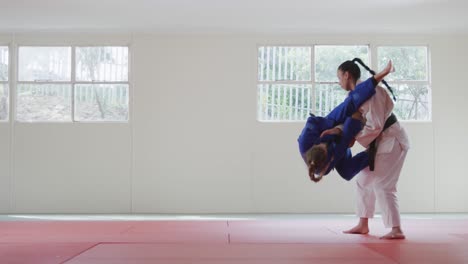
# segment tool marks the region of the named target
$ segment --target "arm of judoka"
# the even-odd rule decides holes
[[[326,135],[342,135],[343,130],[344,126],[343,124],[340,124],[336,126],[335,127],[330,129],[324,130],[320,136],[321,137],[325,136]]]

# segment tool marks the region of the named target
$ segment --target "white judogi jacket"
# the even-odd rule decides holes
[[[394,144],[399,143],[405,151],[409,149],[409,141],[406,134],[400,130],[402,130],[399,123],[394,124],[388,128],[382,133],[383,128],[386,120],[391,114],[394,108],[394,104],[384,87],[378,86],[376,88],[376,94],[362,105],[359,110],[361,112],[365,122],[365,125],[361,132],[356,137],[356,141],[364,147],[367,148],[372,141],[377,137],[377,153],[389,153],[393,148]]]

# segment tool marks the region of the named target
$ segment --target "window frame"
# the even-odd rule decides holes
[[[259,85],[288,84],[288,85],[301,84],[311,84],[311,107],[310,111],[313,113],[317,112],[316,105],[316,94],[317,86],[323,84],[333,85],[339,83],[338,80],[335,82],[327,82],[315,81],[315,62],[316,52],[315,48],[318,46],[368,46],[369,67],[373,69],[378,69],[378,47],[425,47],[427,59],[426,63],[427,77],[427,81],[412,81],[409,83],[427,85],[430,95],[429,102],[430,106],[429,113],[429,118],[426,120],[404,119],[400,120],[402,122],[432,122],[432,91],[431,52],[430,45],[421,43],[409,44],[400,43],[396,44],[376,43],[359,44],[353,43],[347,43],[343,44],[337,43],[330,44],[324,43],[307,44],[287,43],[257,43],[256,48],[256,74],[255,78],[256,88],[256,121],[262,123],[301,123],[307,120],[265,120],[260,118],[263,114],[259,105]],[[260,81],[259,78],[260,74],[259,69],[259,56],[260,58],[259,49],[262,47],[311,47],[311,81]],[[401,82],[389,81],[389,85],[403,83],[407,85],[408,81]]]
[[[74,62],[73,61],[73,49],[71,45],[65,45],[61,44],[53,45],[55,44],[45,45],[26,44],[24,45],[18,44],[16,47],[16,55],[15,62],[16,60],[15,75],[16,75],[15,82],[15,95],[14,118],[15,122],[20,123],[30,124],[37,123],[73,123],[73,99],[72,100],[71,103],[70,121],[56,120],[44,120],[28,121],[18,120],[17,112],[18,106],[18,86],[22,84],[30,84],[32,85],[37,84],[41,84],[45,85],[50,84],[55,84],[70,85],[71,88],[70,95],[72,99],[73,97],[73,84],[72,86],[73,74],[73,65],[71,65],[70,70],[70,81],[52,81],[48,80],[40,81],[19,81],[19,68],[20,48],[23,47],[39,48],[44,47],[55,47],[59,48],[64,47],[70,48],[70,63]]]
[[[256,49],[256,92],[257,96],[256,103],[257,107],[256,112],[256,121],[264,123],[288,123],[301,122],[304,120],[261,120],[260,117],[262,114],[258,105],[259,92],[258,85],[311,85],[311,96],[310,100],[312,108],[315,108],[314,99],[315,101],[314,87],[315,73],[313,65],[315,56],[314,51],[314,47],[308,44],[282,44],[278,45],[272,44],[267,44],[263,45],[257,44]],[[262,47],[280,47],[303,48],[310,48],[311,50],[310,61],[311,59],[310,77],[310,81],[283,80],[275,81],[260,81],[259,78],[260,74],[259,69],[259,49]]]
[[[424,85],[428,86],[429,100],[428,104],[430,105],[429,109],[428,118],[427,120],[417,119],[401,119],[400,121],[404,122],[427,123],[433,122],[432,121],[432,76],[431,65],[430,46],[427,44],[387,44],[381,43],[375,46],[375,62],[372,64],[375,65],[375,69],[378,69],[379,54],[378,51],[380,47],[422,47],[426,48],[426,81],[414,80],[406,80],[388,81],[388,83],[393,89],[393,84],[398,85],[407,84]],[[397,101],[395,102],[395,106],[397,104],[399,99],[397,94],[395,94]]]
[[[24,43],[26,44],[17,43],[15,47],[15,72],[14,91],[10,88],[10,97],[13,91],[14,95],[13,119],[15,122],[24,124],[47,123],[61,124],[80,123],[107,123],[130,124],[132,107],[131,108],[132,96],[131,71],[131,45],[127,44],[117,44],[108,43],[84,45],[86,44],[38,44]],[[21,84],[66,84],[71,86],[70,97],[71,95],[71,116],[70,120],[63,121],[63,120],[58,121],[48,120],[26,121],[18,120],[17,115],[17,109],[18,105],[17,96],[17,87]],[[75,117],[75,85],[79,84],[124,84],[128,85],[128,115],[126,120],[88,120],[78,121]],[[127,64],[128,64],[127,81],[123,82],[96,81],[92,82],[86,81],[76,81],[76,47],[123,47],[127,48],[128,59]],[[19,49],[22,47],[66,47],[70,48],[71,55],[70,62],[71,63],[70,68],[71,73],[70,77],[70,81],[42,81],[38,82],[34,81],[19,81]],[[10,60],[11,58],[11,52],[10,54]]]
[[[371,48],[371,44],[315,44],[313,45],[314,49],[314,54],[316,54],[316,48],[320,46],[336,46],[345,47],[343,46],[355,47],[360,46],[367,47],[369,64],[366,65],[372,64]],[[338,78],[335,78],[336,81],[316,81],[314,77],[314,83],[313,88],[312,86],[314,96],[313,99],[313,107],[311,110],[312,113],[318,113],[316,106],[316,98],[315,94],[317,90],[317,86],[322,85],[338,85],[339,87],[339,83]],[[312,66],[314,74],[315,76],[315,69],[316,71],[315,62],[315,56],[314,59]],[[340,65],[336,65],[337,68]],[[354,58],[350,58],[348,59],[352,59]],[[361,75],[362,77],[362,73],[361,71]]]
[[[72,51],[72,77],[73,83],[72,88],[73,92],[72,105],[72,118],[73,122],[80,123],[130,123],[130,118],[131,114],[130,109],[131,94],[130,73],[131,66],[130,64],[131,50],[129,45],[98,45],[76,45],[72,46],[73,50]],[[77,121],[75,118],[75,85],[86,84],[99,85],[101,84],[106,85],[119,84],[123,84],[128,86],[128,99],[127,97],[128,113],[127,120],[89,120]],[[97,48],[104,47],[123,47],[127,48],[127,54],[128,58],[127,65],[127,82],[119,81],[76,81],[76,48],[93,48],[93,47]]]

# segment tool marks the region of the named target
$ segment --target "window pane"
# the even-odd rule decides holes
[[[395,84],[390,84],[396,95],[397,99],[394,110],[394,112],[400,119],[405,120],[431,120],[431,91],[428,85],[404,84],[397,85]]]
[[[370,67],[369,60],[369,46],[338,46],[326,45],[324,46],[315,46],[315,80],[318,82],[338,82],[337,75],[337,70],[340,65],[347,60],[351,60],[355,58],[360,58],[364,63]],[[361,70],[361,79],[367,79],[370,75],[367,70],[363,68],[358,64]]]
[[[1,84],[0,82],[0,121],[6,121],[8,120],[9,112],[9,89],[7,84]]]
[[[71,121],[71,85],[53,84],[18,84],[17,90],[17,111],[16,116],[18,121],[34,122],[35,121]]]
[[[325,116],[331,112],[334,108],[344,101],[347,95],[347,92],[341,88],[338,84],[317,84],[315,94],[316,111],[315,115],[320,116]]]
[[[265,47],[260,47],[258,51],[258,81],[277,81],[284,80],[307,81],[311,80],[311,47],[272,47],[269,46]]]
[[[395,67],[395,72],[390,74],[385,78],[389,81],[396,80],[402,81],[406,80],[419,81],[428,81],[427,58],[427,47],[378,47],[378,61],[379,69],[383,69],[391,58]]]
[[[9,67],[8,69],[9,61],[9,56],[8,47],[0,46],[0,81],[8,81]]]
[[[258,119],[262,121],[270,121],[305,120],[308,116],[311,110],[311,96],[312,86],[303,84],[299,85],[266,85],[258,85]]]
[[[80,84],[75,86],[75,120],[80,121],[128,121],[128,103],[129,99],[128,94],[128,85],[120,84],[116,84],[112,85],[108,84],[105,85],[101,84]]]
[[[19,47],[19,81],[70,81],[71,71],[71,47]]]
[[[123,82],[128,81],[128,47],[76,47],[76,81],[121,81]]]

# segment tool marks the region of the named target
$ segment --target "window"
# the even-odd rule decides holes
[[[128,47],[76,47],[76,72],[75,97],[75,120],[80,121],[124,121],[128,120],[129,85],[128,80]]]
[[[19,51],[16,120],[26,122],[42,122],[103,121],[128,121],[128,115],[129,88],[128,77],[128,47],[19,47]],[[72,60],[75,64],[72,68]]]
[[[386,79],[393,89],[397,99],[394,110],[394,112],[401,120],[431,120],[431,92],[430,79],[428,67],[428,48],[423,46],[383,46],[378,48],[378,61],[379,69],[384,68],[387,61],[391,58],[395,66],[395,72],[389,75]]]
[[[303,121],[312,113],[322,116],[327,114],[346,97],[346,92],[339,87],[336,74],[337,68],[342,62],[358,57],[368,64],[369,60],[369,46],[321,46],[295,47],[270,46],[258,47],[258,81],[257,85],[258,95],[258,108],[257,119],[261,121]],[[365,70],[362,76],[368,76]],[[314,47],[314,56],[311,54]],[[311,63],[314,58],[314,64]]]
[[[402,120],[431,120],[431,94],[428,61],[428,47],[377,47],[378,59],[371,64],[369,45],[312,45],[310,46],[262,46],[258,48],[258,70],[257,89],[258,93],[257,116],[258,121],[303,121],[312,113],[319,116],[325,116],[336,106],[343,101],[347,94],[339,85],[336,74],[338,66],[344,61],[359,58],[369,66],[378,64],[381,70],[391,58],[397,70],[384,79],[392,86],[397,98],[394,111]],[[370,76],[369,72],[360,66],[361,70],[361,79],[366,79]]]
[[[71,121],[71,90],[72,86],[71,79],[71,47],[19,47],[18,76],[17,92],[16,119],[23,122],[46,121]]]
[[[9,79],[9,51],[8,47],[4,46],[0,46],[0,121],[8,121],[9,113],[9,87],[8,83]]]
[[[311,47],[260,47],[258,51],[258,83],[257,87],[258,93],[258,119],[264,121],[293,120],[304,120],[310,111],[311,103],[312,80],[311,79]]]
[[[311,112],[319,116],[325,116],[340,103],[344,100],[347,94],[339,85],[337,75],[337,69],[340,64],[347,60],[351,60],[355,58],[359,58],[367,65],[369,65],[369,47],[365,45],[361,46],[342,46],[323,45],[319,46],[315,46],[315,99],[315,109],[311,109]],[[362,79],[367,78],[370,76],[368,72],[359,65]]]

